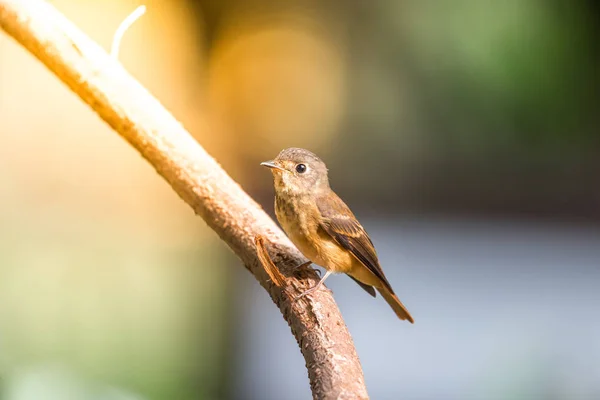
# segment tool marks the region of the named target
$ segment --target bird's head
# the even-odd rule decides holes
[[[275,159],[260,164],[271,169],[274,179],[274,185],[277,193],[295,195],[312,194],[319,191],[329,189],[328,175],[328,171],[324,162],[313,153],[307,150],[300,148],[288,148],[281,151]]]

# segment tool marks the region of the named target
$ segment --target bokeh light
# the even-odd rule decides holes
[[[351,280],[340,276],[328,280],[358,348],[370,395],[376,399],[440,399],[591,400],[600,397],[600,326],[598,322],[600,267],[600,144],[599,5],[589,1],[513,0],[493,3],[474,0],[335,2],[244,0],[150,0],[145,15],[125,33],[119,57],[123,65],[169,109],[236,180],[272,214],[273,191],[270,174],[257,165],[286,147],[303,146],[322,156],[329,166],[332,185],[370,232],[389,280],[414,316],[415,326],[398,322],[383,300],[369,298]],[[11,400],[64,399],[303,399],[311,397],[304,362],[288,327],[263,290],[218,239],[153,169],[68,89],[6,34],[0,35],[0,398]],[[51,3],[107,50],[119,23],[142,2],[130,0],[56,0]]]

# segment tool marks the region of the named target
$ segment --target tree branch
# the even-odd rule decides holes
[[[39,0],[0,0],[0,26],[43,63],[145,158],[170,185],[183,200],[190,205],[238,256],[247,268],[267,291],[291,328],[306,361],[313,397],[320,399],[368,398],[361,367],[351,338],[338,309],[329,291],[319,290],[312,296],[297,302],[291,299],[316,281],[316,273],[307,273],[303,280],[295,279],[290,269],[306,260],[268,216],[191,136],[173,116],[140,84],[126,72],[122,66],[49,4]],[[258,257],[254,239],[263,236],[274,261],[285,277],[286,286],[279,287],[271,282]]]

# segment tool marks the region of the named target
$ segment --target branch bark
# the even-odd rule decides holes
[[[0,0],[0,26],[43,63],[147,160],[185,202],[189,204],[236,254],[247,268],[267,291],[289,325],[299,345],[306,362],[313,397],[317,399],[368,399],[361,366],[350,335],[330,292],[322,289],[296,303],[291,299],[316,282],[316,273],[307,272],[302,280],[294,278],[291,269],[306,261],[272,220],[189,134],[182,126],[155,98],[100,47],[49,4],[40,0]],[[271,282],[259,259],[254,239],[264,237],[272,259],[285,277],[286,286],[279,286]]]

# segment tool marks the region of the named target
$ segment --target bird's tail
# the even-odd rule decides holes
[[[396,295],[384,287],[377,289],[394,311],[398,317],[402,320],[407,320],[411,323],[415,323],[412,317],[408,311]]]

